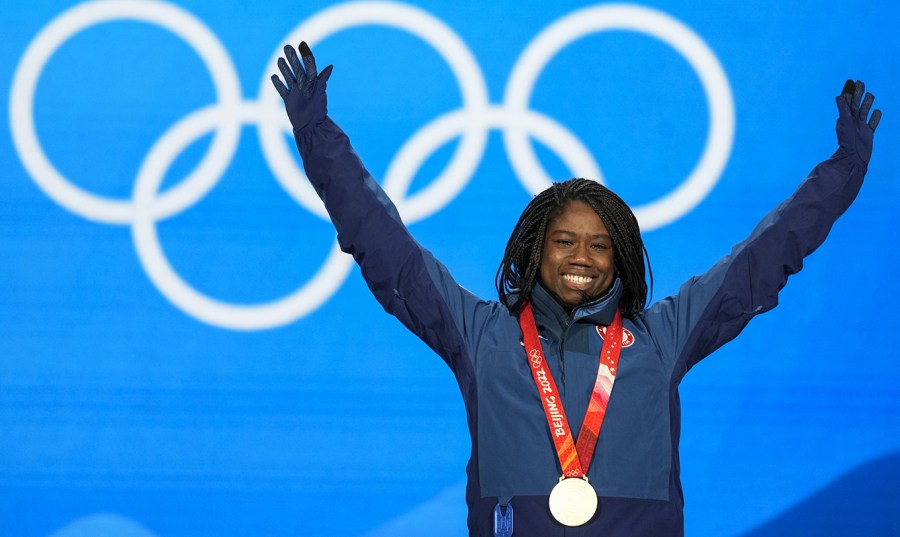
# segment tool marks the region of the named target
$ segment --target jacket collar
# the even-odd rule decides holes
[[[577,307],[570,315],[563,307],[538,281],[532,290],[531,297],[536,323],[551,331],[557,336],[572,323],[580,321],[605,326],[612,323],[623,290],[620,280],[617,276],[607,293],[592,301]]]

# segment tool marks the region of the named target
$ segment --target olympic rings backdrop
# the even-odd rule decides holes
[[[581,175],[602,180],[636,208],[654,267],[656,300],[724,256],[834,148],[835,97],[848,77],[864,80],[885,113],[860,197],[781,294],[781,305],[687,375],[681,390],[684,418],[681,447],[688,536],[899,535],[900,369],[894,339],[897,323],[897,120],[900,116],[900,7],[891,2],[804,1],[595,3],[583,2],[220,2],[139,0],[80,2],[13,1],[3,5],[0,80],[5,130],[0,136],[0,536],[352,535],[370,537],[465,534],[464,472],[469,446],[461,397],[445,364],[378,307],[348,256],[341,254],[320,203],[305,182],[278,96],[268,81],[284,43],[310,42],[321,66],[336,64],[329,86],[329,113],[346,129],[365,163],[393,198],[415,236],[449,267],[459,282],[482,297],[494,297],[493,276],[515,219],[532,195],[553,181]]]

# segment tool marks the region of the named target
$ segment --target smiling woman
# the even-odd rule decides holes
[[[320,75],[309,47],[301,42],[299,55],[288,45],[272,80],[283,100],[308,177],[335,224],[342,250],[353,255],[379,303],[441,356],[455,374],[466,406],[472,449],[466,494],[470,535],[516,536],[562,536],[573,526],[584,527],[583,534],[616,537],[684,535],[683,502],[678,448],[681,428],[678,386],[689,368],[738,335],[753,317],[773,308],[788,277],[802,268],[803,259],[823,242],[833,223],[854,200],[866,171],[880,111],[869,114],[873,99],[860,82],[848,82],[838,99],[838,151],[814,169],[793,196],[769,214],[745,241],[705,273],[689,280],[673,295],[646,308],[645,250],[636,218],[621,198],[592,180],[575,179],[549,187],[528,204],[511,236],[496,280],[500,302],[483,300],[457,284],[446,268],[412,238],[391,201],[363,166],[345,134],[327,115],[326,84],[332,72],[329,65]]]
[[[623,286],[619,307],[624,317],[631,318],[646,307],[648,296],[647,275],[652,288],[652,272],[637,220],[629,206],[615,193],[595,181],[583,179],[574,179],[552,186],[536,196],[525,208],[510,238],[496,278],[498,296],[511,312],[518,312],[528,300],[537,278],[554,297],[569,308],[594,300],[610,289],[614,279],[619,278]]]

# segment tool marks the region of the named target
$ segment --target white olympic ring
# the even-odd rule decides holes
[[[30,44],[19,64],[14,76],[9,110],[14,144],[25,167],[41,189],[56,202],[76,214],[103,223],[124,224],[133,221],[133,208],[130,203],[110,200],[83,191],[66,180],[48,160],[38,140],[34,123],[34,93],[40,74],[53,53],[70,38],[87,27],[108,21],[132,19],[157,24],[185,40],[199,54],[211,73],[217,96],[223,109],[236,108],[240,102],[240,85],[236,70],[223,46],[206,26],[181,8],[161,2],[104,0],[79,5],[61,14],[43,29]],[[157,217],[168,217],[184,210],[197,201],[215,185],[237,146],[239,134],[239,122],[223,122],[225,128],[217,132],[209,149],[195,172],[186,180],[162,196],[157,203]]]
[[[643,230],[651,230],[670,223],[693,209],[712,189],[725,166],[732,147],[735,126],[733,98],[726,75],[714,54],[699,36],[682,23],[670,16],[649,8],[629,5],[589,6],[571,13],[552,24],[531,41],[514,67],[506,88],[505,101],[510,110],[524,112],[539,73],[554,55],[565,46],[589,33],[619,29],[641,32],[660,39],[680,53],[696,71],[706,93],[710,109],[710,124],[704,151],[700,160],[685,182],[661,200],[642,206],[632,208]],[[520,158],[511,158],[511,162],[526,186],[535,194],[550,186],[550,181],[530,146],[526,133],[520,127],[504,130],[504,140],[509,154]]]
[[[443,22],[419,8],[393,2],[354,2],[325,9],[298,26],[281,41],[288,43],[297,43],[302,40],[313,46],[325,38],[346,28],[363,25],[382,25],[407,31],[431,45],[448,63],[462,90],[464,109],[476,116],[488,108],[488,91],[477,62],[465,43]],[[446,171],[421,192],[409,201],[405,201],[405,194],[417,166],[409,166],[406,147],[417,147],[408,141],[389,167],[382,187],[395,204],[406,222],[412,223],[438,210],[456,196],[474,173],[486,147],[488,132],[476,123],[464,127],[463,139]],[[268,75],[281,53],[278,48],[270,58],[260,86],[259,100],[262,107],[268,109],[280,121],[265,123],[258,131],[265,156],[287,166],[273,170],[280,183],[294,198],[312,212],[328,219],[324,207],[292,157],[296,150],[287,144],[281,130],[274,127],[280,124],[284,130],[289,128],[280,97],[272,90]]]
[[[14,145],[27,171],[42,190],[62,207],[90,220],[113,224],[131,224],[136,251],[149,278],[164,296],[183,311],[208,324],[236,330],[257,330],[285,325],[321,306],[344,283],[353,263],[335,244],[318,273],[302,287],[280,300],[254,305],[229,304],[203,295],[186,283],[168,263],[156,233],[156,222],[186,210],[215,186],[234,156],[243,124],[257,124],[262,152],[277,181],[291,197],[310,212],[327,219],[322,204],[300,170],[284,134],[291,131],[282,104],[268,79],[281,52],[280,45],[265,66],[256,102],[242,100],[237,72],[222,44],[206,26],[187,11],[159,0],[99,0],[74,7],[56,17],[31,41],[14,74],[9,110]],[[578,138],[555,120],[528,108],[531,92],[542,69],[563,46],[590,33],[619,29],[645,33],[664,42],[683,55],[698,74],[710,107],[709,133],[701,159],[684,183],[662,199],[634,209],[645,231],[669,224],[695,207],[715,184],[730,154],[734,131],[734,107],[730,87],[721,65],[702,39],[680,22],[656,10],[633,5],[590,6],[574,12],[551,24],[526,47],[512,70],[502,105],[491,105],[480,65],[462,39],[439,19],[421,9],[395,2],[359,1],[324,9],[297,26],[282,42],[295,43],[303,39],[313,45],[342,30],[363,25],[381,25],[409,32],[430,45],[446,60],[462,91],[462,108],[442,114],[420,129],[400,148],[386,171],[383,186],[407,223],[427,218],[454,199],[474,175],[486,148],[490,128],[501,129],[511,164],[524,188],[534,195],[552,183],[535,155],[529,135],[557,153],[573,175],[603,180],[599,166]],[[95,24],[118,20],[136,20],[158,25],[183,39],[196,51],[212,76],[218,103],[197,111],[180,120],[154,144],[141,164],[130,201],[114,200],[86,192],[65,179],[49,161],[38,140],[34,123],[34,94],[40,75],[53,53],[75,34]],[[178,155],[195,140],[214,131],[212,144],[195,169],[176,186],[159,193],[164,174]],[[462,139],[446,168],[426,187],[414,195],[407,196],[413,177],[429,155],[458,135]]]

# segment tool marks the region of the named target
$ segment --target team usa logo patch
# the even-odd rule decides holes
[[[632,346],[634,344],[635,340],[633,333],[623,327],[622,330],[622,347],[625,348]],[[597,325],[596,328],[598,335],[604,340],[607,330],[606,326]]]

